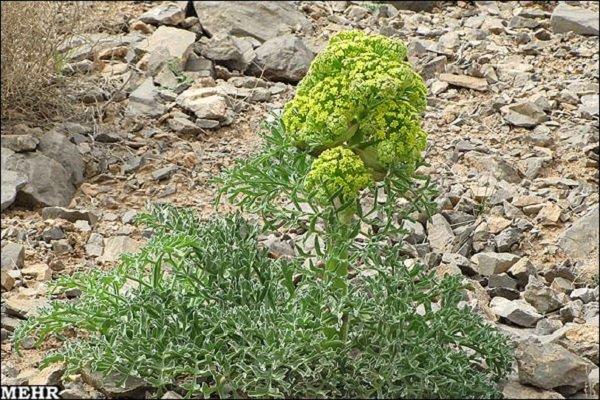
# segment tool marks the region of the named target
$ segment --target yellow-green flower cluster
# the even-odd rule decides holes
[[[360,190],[364,188],[371,182],[372,178],[370,172],[359,157],[352,150],[339,146],[323,151],[320,155],[313,163],[311,169],[306,178],[305,184],[307,189],[315,192],[316,198],[324,202],[339,191],[339,197],[344,200],[351,199],[355,197]]]
[[[426,88],[420,76],[405,61],[407,49],[402,42],[379,35],[368,35],[359,31],[346,31],[332,37],[326,49],[315,58],[306,77],[299,84],[295,97],[285,107],[282,120],[295,145],[318,153],[324,150],[338,146],[345,146],[361,157],[364,163],[379,176],[393,166],[401,164],[409,168],[414,166],[426,144],[426,133],[420,128],[420,115],[426,107]]]

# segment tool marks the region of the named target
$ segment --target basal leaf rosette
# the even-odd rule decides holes
[[[305,184],[308,191],[315,193],[316,199],[323,203],[328,202],[330,198],[337,194],[342,201],[348,201],[356,198],[360,190],[368,186],[372,179],[372,175],[359,156],[356,155],[352,150],[339,146],[334,148],[325,150],[315,159],[309,172],[306,177]]]
[[[287,133],[298,148],[307,149],[316,155],[325,150],[340,146],[350,149],[361,158],[366,166],[373,170],[372,178],[381,179],[390,168],[400,165],[413,169],[426,145],[426,133],[421,129],[420,114],[425,110],[427,91],[422,79],[405,61],[407,49],[402,42],[379,35],[368,35],[359,31],[346,31],[332,37],[326,49],[315,58],[306,77],[300,82],[295,96],[285,107],[282,119]]]

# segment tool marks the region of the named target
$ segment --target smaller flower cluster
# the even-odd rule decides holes
[[[306,178],[306,186],[308,190],[315,191],[317,198],[322,201],[326,201],[339,191],[340,198],[352,198],[360,190],[368,185],[372,178],[370,173],[360,158],[350,149],[339,146],[324,151],[320,155],[313,163],[311,169]]]

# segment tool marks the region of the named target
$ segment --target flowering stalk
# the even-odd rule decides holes
[[[426,107],[426,89],[421,77],[405,61],[407,51],[403,43],[378,35],[367,35],[359,31],[341,32],[331,39],[328,46],[313,62],[307,76],[300,82],[294,99],[286,105],[282,118],[287,133],[296,147],[310,152],[315,158],[305,179],[305,187],[317,201],[326,206],[334,205],[335,213],[334,222],[328,228],[326,269],[334,274],[335,288],[346,294],[348,289],[349,245],[357,235],[340,235],[338,231],[347,232],[355,214],[356,201],[361,190],[381,180],[396,166],[402,166],[410,172],[415,167],[425,146],[426,133],[421,129],[419,115]],[[350,323],[348,312],[343,312],[340,339],[346,340]]]

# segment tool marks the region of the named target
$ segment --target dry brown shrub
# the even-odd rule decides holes
[[[125,24],[118,10],[125,3],[115,2],[49,1],[1,1],[1,98],[2,102],[1,113],[3,121],[27,118],[38,120],[67,117],[76,113],[72,99],[65,95],[65,85],[75,85],[73,77],[65,78],[59,73],[67,60],[58,50],[61,44],[69,37],[82,33],[103,31],[113,33],[120,30]]]
[[[58,76],[61,60],[56,48],[77,28],[80,5],[75,2],[1,1],[1,81],[2,115],[3,119],[15,114],[32,115],[47,118],[64,109],[66,101],[60,97],[59,89],[61,82]]]

